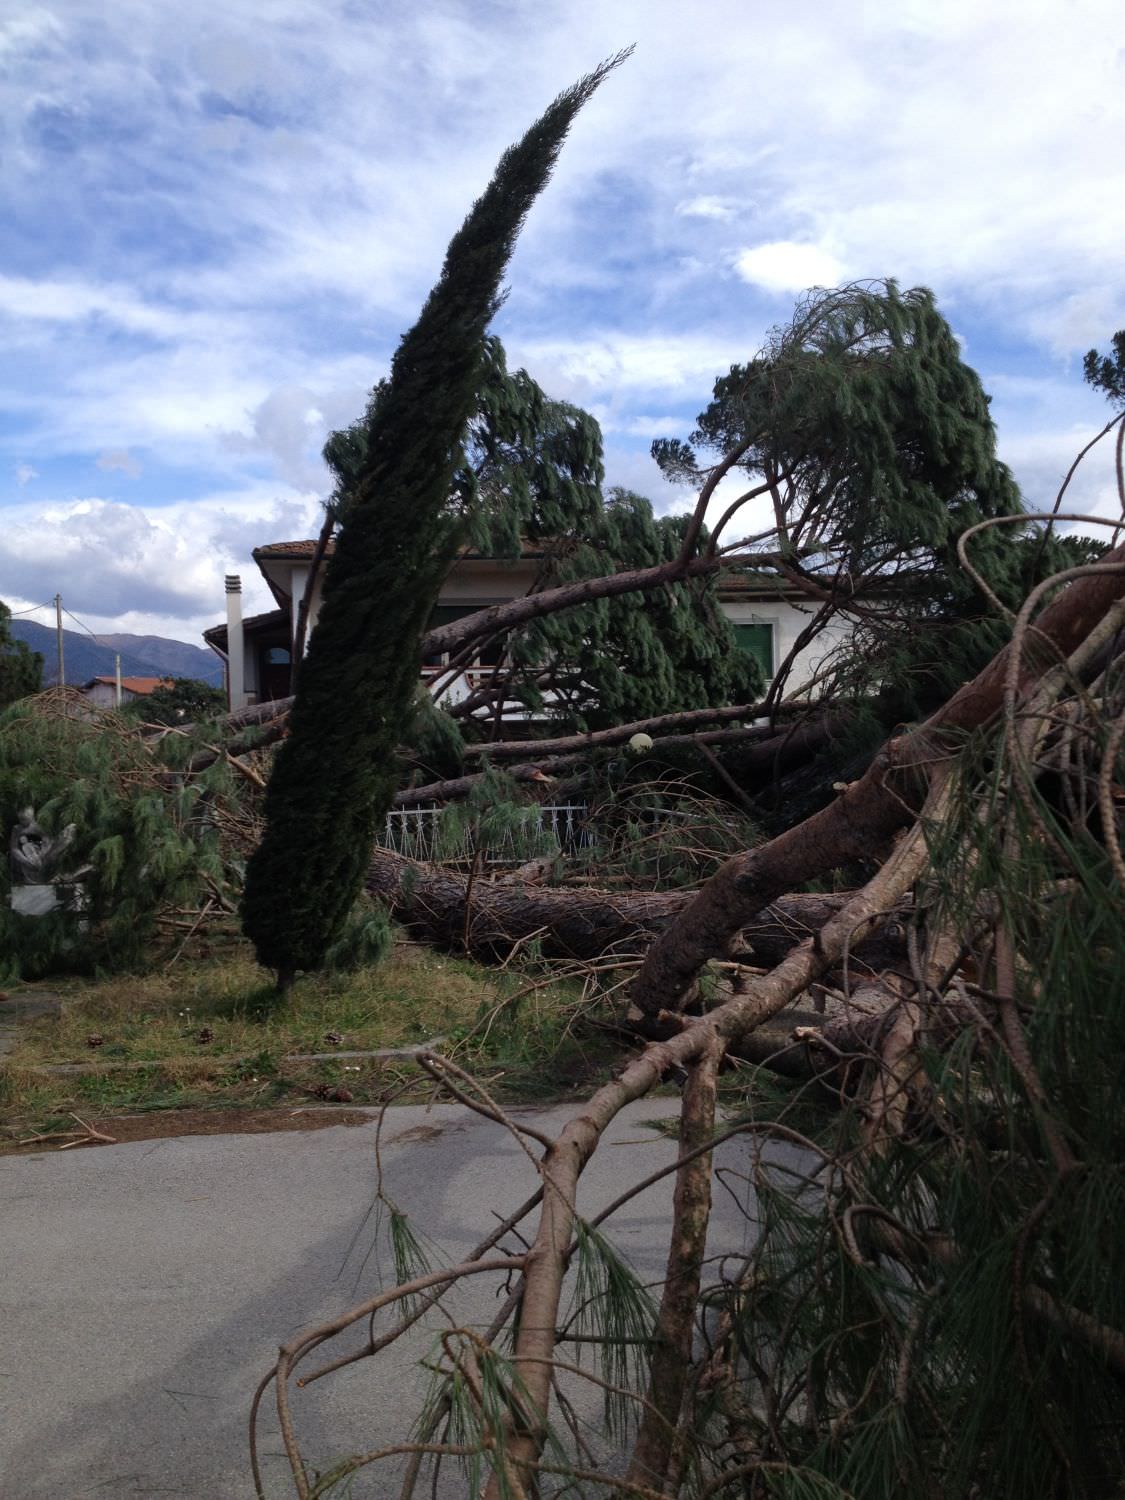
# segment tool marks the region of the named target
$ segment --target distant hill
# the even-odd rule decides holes
[[[111,634],[97,636],[98,642],[122,654],[123,670],[126,655],[152,663],[161,675],[202,680],[217,685],[223,685],[223,669],[221,661],[212,651],[177,640],[151,635]]]
[[[65,675],[69,685],[79,685],[94,677],[115,674],[115,655],[120,654],[122,674],[137,676],[163,676],[199,679],[217,685],[223,682],[222,662],[211,651],[182,642],[156,636],[117,634],[95,637],[71,630],[63,630]],[[26,642],[30,648],[43,656],[45,686],[57,680],[56,631],[50,627],[22,619],[12,619],[10,626],[11,635]]]

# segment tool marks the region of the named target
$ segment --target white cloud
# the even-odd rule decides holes
[[[39,477],[39,472],[29,464],[25,463],[19,463],[15,469],[15,475],[17,482],[21,488],[25,486],[31,481]]]
[[[529,340],[511,339],[512,363],[523,364],[550,395],[589,403],[596,395],[606,399],[625,391],[632,393],[652,392],[681,393],[695,405],[702,404],[717,374],[757,350],[764,330],[758,326],[741,333],[735,328],[727,338],[699,334],[651,334],[611,331],[589,338]],[[606,422],[614,421],[612,405],[605,407]]]
[[[105,451],[96,459],[97,468],[107,471],[122,471],[128,478],[137,479],[143,471],[143,465],[126,449]]]
[[[782,240],[762,244],[740,251],[735,262],[737,272],[743,280],[770,293],[798,293],[812,286],[834,286],[842,280],[842,264],[834,255],[818,245]]]
[[[1075,459],[1097,433],[1102,424],[1077,423],[1050,426],[1002,435],[999,445],[1000,455],[1012,468],[1029,510],[1048,511],[1053,508],[1063,482]],[[1067,487],[1062,506],[1065,511],[1076,514],[1115,518],[1122,513],[1117,491],[1113,453],[1113,435],[1109,434],[1085,455]],[[1100,536],[1104,528],[1078,525],[1076,529]]]
[[[721,220],[729,220],[735,217],[739,211],[740,206],[737,200],[712,194],[698,196],[689,200],[682,201],[676,205],[675,212],[682,217]]]
[[[19,504],[7,510],[4,548],[0,556],[0,598],[35,604],[60,592],[69,611],[93,629],[149,631],[198,643],[201,630],[223,618],[223,574],[237,571],[243,578],[248,613],[269,609],[275,604],[249,557],[255,545],[314,534],[320,508],[316,495],[296,495],[280,499],[263,486],[254,491],[221,494],[155,508],[92,497],[42,505]]]

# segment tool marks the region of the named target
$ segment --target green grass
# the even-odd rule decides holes
[[[168,969],[91,981],[70,980],[49,986],[64,999],[61,1014],[28,1021],[0,1071],[0,1126],[7,1138],[81,1116],[188,1107],[258,1107],[306,1101],[319,1090],[346,1089],[355,1104],[380,1103],[414,1080],[417,1099],[433,1086],[409,1061],[334,1057],[293,1063],[292,1056],[403,1047],[442,1037],[440,1049],[489,1082],[490,1089],[509,1099],[567,1098],[602,1075],[612,1049],[582,1026],[577,988],[565,981],[494,970],[418,948],[399,948],[380,965],[347,974],[302,976],[281,1004],[247,948],[239,943],[218,954],[181,960]],[[75,1063],[96,1066],[96,1073],[45,1074],[43,1066]]]

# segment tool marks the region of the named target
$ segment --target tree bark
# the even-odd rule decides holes
[[[461,952],[467,934],[470,953],[487,961],[506,958],[517,944],[537,939],[545,956],[585,960],[608,956],[635,958],[695,899],[692,891],[648,893],[542,887],[476,880],[471,889],[471,905],[468,879],[436,866],[429,866],[377,849],[369,866],[365,889],[385,903],[395,918],[413,935],[428,944]],[[793,947],[831,921],[853,894],[791,894],[762,911],[737,937],[730,951],[746,962],[766,967],[780,961]],[[856,945],[850,957],[858,967],[880,970],[903,960],[903,939],[884,933]]]
[[[552,739],[505,741],[468,745],[464,752],[466,758],[476,759],[486,756],[491,760],[526,757],[530,751],[541,757],[560,755],[596,748],[624,744],[636,734],[662,735],[666,730],[690,730],[702,725],[752,719],[760,712],[757,704],[742,705],[681,711],[601,730],[558,737]]]
[[[557,611],[582,605],[597,599],[613,597],[630,592],[651,590],[667,584],[719,572],[719,558],[705,556],[686,559],[682,557],[647,568],[625,570],[618,573],[570,582],[492,606],[428,632],[421,640],[421,656],[459,651],[471,641],[508,630]],[[758,566],[768,565],[773,557],[756,558]]]

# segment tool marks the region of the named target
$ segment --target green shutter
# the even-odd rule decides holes
[[[738,648],[753,656],[760,663],[767,680],[772,679],[774,670],[773,655],[773,625],[766,623],[756,623],[742,624],[735,623],[733,628]]]

